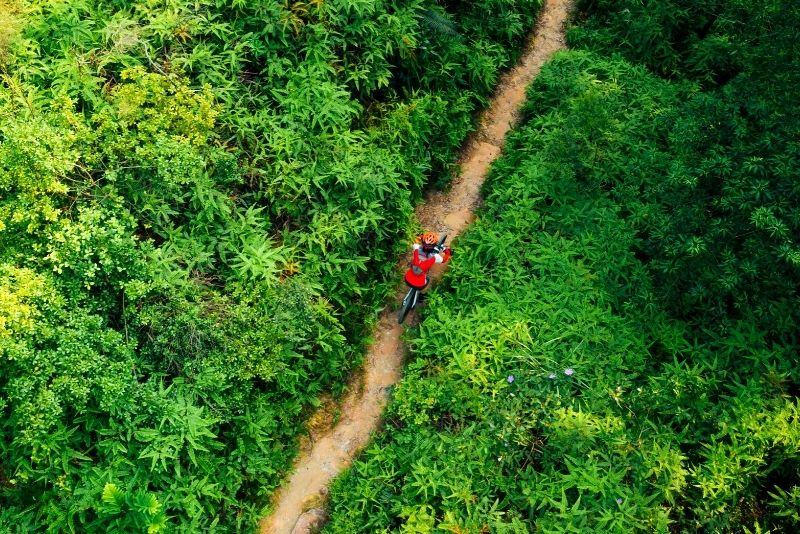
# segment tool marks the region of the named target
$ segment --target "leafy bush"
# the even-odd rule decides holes
[[[65,2],[0,2],[0,400],[0,530],[90,532],[251,530],[293,457],[304,416],[322,391],[342,392],[347,374],[359,361],[364,332],[387,290],[398,241],[407,231],[412,204],[433,176],[446,183],[458,148],[471,129],[474,111],[486,100],[501,68],[510,64],[535,13],[536,1],[479,3],[475,9],[448,10],[430,1],[358,2],[334,0],[326,2],[175,2],[70,0]],[[428,31],[432,12],[448,22],[442,31]],[[485,27],[492,6],[503,7],[496,24]]]
[[[704,144],[685,132],[688,122],[717,120],[703,105],[730,106],[731,92],[701,92],[694,82],[667,82],[630,63],[582,51],[561,53],[546,65],[529,92],[525,124],[516,129],[485,185],[486,203],[476,223],[457,242],[457,253],[444,281],[430,296],[423,321],[411,337],[412,359],[388,409],[387,430],[333,486],[329,532],[378,531],[425,532],[550,532],[791,531],[797,521],[792,509],[798,481],[797,316],[780,306],[795,281],[792,269],[774,265],[778,232],[759,234],[749,219],[739,217],[740,203],[719,211],[716,201],[696,191],[688,162],[702,153],[728,151],[718,136]],[[705,232],[707,249],[730,247],[734,260],[773,268],[752,270],[746,284],[734,286],[737,297],[759,305],[718,307],[717,301],[733,289],[708,281],[704,297],[676,290],[676,285],[699,284],[698,270],[716,271],[716,253],[673,246],[681,232]],[[735,245],[737,231],[754,241],[744,250]],[[790,220],[797,204],[787,199],[784,212]],[[742,173],[737,186],[758,182]],[[785,314],[765,319],[764,308]],[[735,192],[726,181],[722,195]],[[775,176],[775,188],[789,185]],[[773,157],[782,158],[783,143]]]

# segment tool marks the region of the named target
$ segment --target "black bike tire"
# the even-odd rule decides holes
[[[398,313],[398,324],[402,324],[407,315],[410,311],[414,300],[414,296],[412,292],[416,290],[411,289],[404,300],[403,304],[400,309]]]

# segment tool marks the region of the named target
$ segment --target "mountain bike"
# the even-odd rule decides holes
[[[398,312],[398,323],[402,324],[407,315],[417,304],[422,291],[422,289],[411,287],[404,297],[399,311]],[[443,252],[445,248],[444,244],[447,236],[445,233],[439,240],[439,241],[433,250],[435,254]]]

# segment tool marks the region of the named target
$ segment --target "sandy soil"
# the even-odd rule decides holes
[[[375,340],[366,357],[363,371],[350,386],[349,393],[342,402],[338,423],[331,428],[312,429],[311,438],[305,444],[291,476],[276,494],[273,503],[273,514],[261,521],[261,534],[304,534],[316,531],[327,516],[322,508],[330,481],[351,463],[356,454],[368,443],[371,433],[378,428],[390,388],[400,380],[405,350],[400,340],[403,329],[397,324],[395,307],[391,306],[382,313],[375,334]],[[424,229],[447,233],[450,240],[461,233],[472,222],[474,210],[480,205],[480,189],[492,161],[500,154],[506,134],[516,121],[517,111],[525,99],[525,88],[552,54],[565,46],[563,28],[572,0],[545,0],[537,25],[530,38],[519,64],[502,78],[489,108],[481,116],[478,130],[466,144],[460,162],[461,172],[447,192],[433,192],[415,211]],[[331,421],[331,406],[323,406],[321,413],[311,418],[317,421]]]

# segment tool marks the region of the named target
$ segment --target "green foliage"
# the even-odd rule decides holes
[[[621,52],[634,62],[644,64],[657,73],[669,76],[679,76],[686,73],[685,56],[690,53],[695,56],[695,73],[711,78],[723,74],[722,68],[737,68],[735,44],[726,39],[729,35],[719,35],[714,31],[724,23],[726,4],[733,5],[729,2],[715,1],[698,3],[685,0],[668,0],[644,3],[629,1],[616,2],[609,0],[586,0],[578,3],[577,11],[592,15],[585,23],[572,29],[569,36],[573,43],[598,51],[611,49]]]
[[[4,252],[14,245],[11,235],[20,234],[28,238],[58,217],[58,208],[64,200],[67,189],[63,179],[73,170],[78,158],[75,133],[65,123],[78,118],[70,111],[71,104],[68,100],[54,103],[54,109],[66,109],[65,113],[54,112],[45,116],[33,116],[14,105],[14,91],[0,90],[2,101],[10,103],[3,108],[0,135],[0,190],[3,194],[0,204],[0,229]]]
[[[412,359],[388,409],[387,429],[332,488],[331,519],[325,532],[555,532],[792,531],[797,526],[798,436],[797,309],[786,304],[797,287],[797,271],[779,254],[794,238],[797,203],[792,179],[782,170],[757,173],[758,160],[740,167],[724,159],[745,158],[759,144],[763,160],[793,162],[796,122],[782,112],[793,108],[785,91],[754,97],[759,66],[752,65],[723,88],[703,91],[694,81],[666,82],[639,66],[584,51],[561,53],[545,66],[530,90],[525,123],[512,134],[485,187],[486,203],[477,221],[456,244],[457,252],[443,283],[429,297],[423,321],[411,336]],[[759,119],[740,110],[758,100],[765,107]],[[600,17],[580,30],[594,37]],[[766,134],[772,139],[768,153],[762,142]]]
[[[163,531],[166,526],[166,518],[161,511],[161,505],[155,496],[141,491],[132,493],[126,492],[112,483],[108,483],[103,487],[102,498],[102,505],[98,506],[98,510],[101,515],[125,517],[109,525],[109,532],[123,532],[129,528],[146,530],[148,534],[153,534]]]
[[[14,2],[3,1],[0,5],[0,68],[3,68],[10,61],[13,56],[13,50],[19,39],[20,31],[22,26],[17,7]]]
[[[634,2],[620,10],[606,10],[603,4],[588,3],[584,6],[592,15],[587,25],[573,36],[575,42],[597,49],[617,46],[627,55],[663,72],[663,65],[648,55],[656,49],[649,45],[636,52],[628,47],[639,23],[661,28],[651,39],[675,49],[668,70],[696,79],[711,90],[689,89],[683,104],[660,112],[652,123],[664,138],[626,128],[642,156],[607,162],[598,186],[611,191],[621,204],[644,204],[643,208],[629,208],[643,238],[639,247],[654,275],[661,279],[661,297],[676,315],[712,316],[712,322],[725,324],[727,318],[752,314],[776,336],[792,335],[798,316],[789,302],[798,281],[796,245],[798,192],[793,175],[798,166],[798,102],[795,97],[797,82],[797,42],[792,36],[800,17],[800,11],[792,2],[686,4],[681,8],[668,1],[655,3],[649,9]],[[721,74],[708,65],[708,61],[727,61],[728,56],[736,58],[735,65]],[[733,51],[724,53],[716,49],[725,41]],[[595,151],[608,145],[598,139]]]
[[[363,335],[390,282],[398,238],[405,235],[413,203],[432,176],[447,183],[457,149],[472,128],[473,113],[492,89],[499,70],[510,63],[534,15],[535,1],[476,3],[477,9],[446,9],[428,0],[292,2],[148,1],[0,1],[0,458],[0,530],[18,532],[202,532],[251,530],[292,459],[305,414],[322,391],[342,392],[345,378],[359,359]],[[494,6],[503,6],[502,16],[490,29],[484,23]]]

